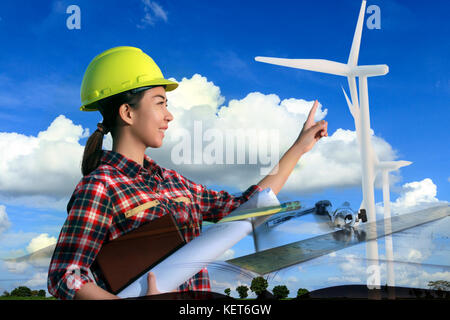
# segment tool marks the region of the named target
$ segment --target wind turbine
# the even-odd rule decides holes
[[[376,174],[381,171],[384,172],[383,177],[386,176],[383,180],[383,198],[385,209],[385,214],[390,215],[390,210],[386,211],[389,206],[389,182],[387,179],[387,172],[395,170],[412,163],[405,161],[388,161],[390,162],[379,161],[372,145],[370,133],[370,119],[367,77],[380,76],[387,74],[389,70],[388,66],[384,64],[380,65],[357,65],[358,60],[366,5],[366,1],[364,0],[361,6],[348,61],[346,64],[329,60],[319,59],[289,59],[266,57],[255,57],[256,61],[294,68],[325,73],[347,77],[350,93],[351,101],[343,89],[346,100],[351,113],[354,119],[356,131],[360,149],[362,169],[362,191],[363,197],[361,208],[366,209],[368,221],[372,222],[376,220],[374,189],[374,183]],[[369,264],[376,267],[373,271],[378,273],[375,282],[372,283],[373,288],[379,288],[380,284],[378,262],[378,246],[376,240],[367,241],[367,255],[369,259]],[[392,246],[386,246],[389,251],[388,256],[392,256]],[[358,78],[359,86],[359,93],[356,83],[356,78]],[[376,230],[371,231],[376,233]]]

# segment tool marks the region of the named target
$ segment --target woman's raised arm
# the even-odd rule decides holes
[[[311,150],[317,141],[324,136],[328,136],[327,129],[327,122],[324,120],[318,122],[314,122],[314,116],[319,102],[316,100],[298,137],[293,144],[282,157],[277,165],[273,168],[269,174],[257,184],[263,189],[270,187],[276,195],[277,195],[284,185],[302,155]]]

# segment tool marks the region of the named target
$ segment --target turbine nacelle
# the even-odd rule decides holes
[[[397,170],[402,167],[408,166],[409,165],[413,163],[409,161],[399,160],[401,161],[380,161],[376,164],[376,168],[380,170],[384,170],[391,171]]]

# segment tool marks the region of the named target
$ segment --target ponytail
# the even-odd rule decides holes
[[[139,103],[145,93],[144,89],[140,91],[137,90],[133,91],[129,91],[106,98],[96,102],[97,106],[103,117],[103,122],[97,124],[97,128],[87,141],[85,147],[82,160],[81,170],[84,177],[96,169],[100,165],[100,161],[102,154],[102,147],[104,135],[110,132],[114,140],[116,132],[116,120],[120,106],[125,103],[129,104],[132,108],[136,109],[139,107]]]
[[[97,123],[97,129],[89,138],[86,143],[83,155],[81,170],[84,177],[94,170],[99,166],[100,160],[102,153],[102,147],[104,135],[108,133],[106,127],[101,123]]]

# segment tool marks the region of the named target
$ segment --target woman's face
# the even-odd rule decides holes
[[[168,123],[173,119],[173,115],[167,110],[167,101],[165,88],[161,86],[146,90],[137,110],[133,110],[133,122],[131,129],[135,136],[144,143],[147,147],[158,148],[162,146],[164,134],[168,127]]]

